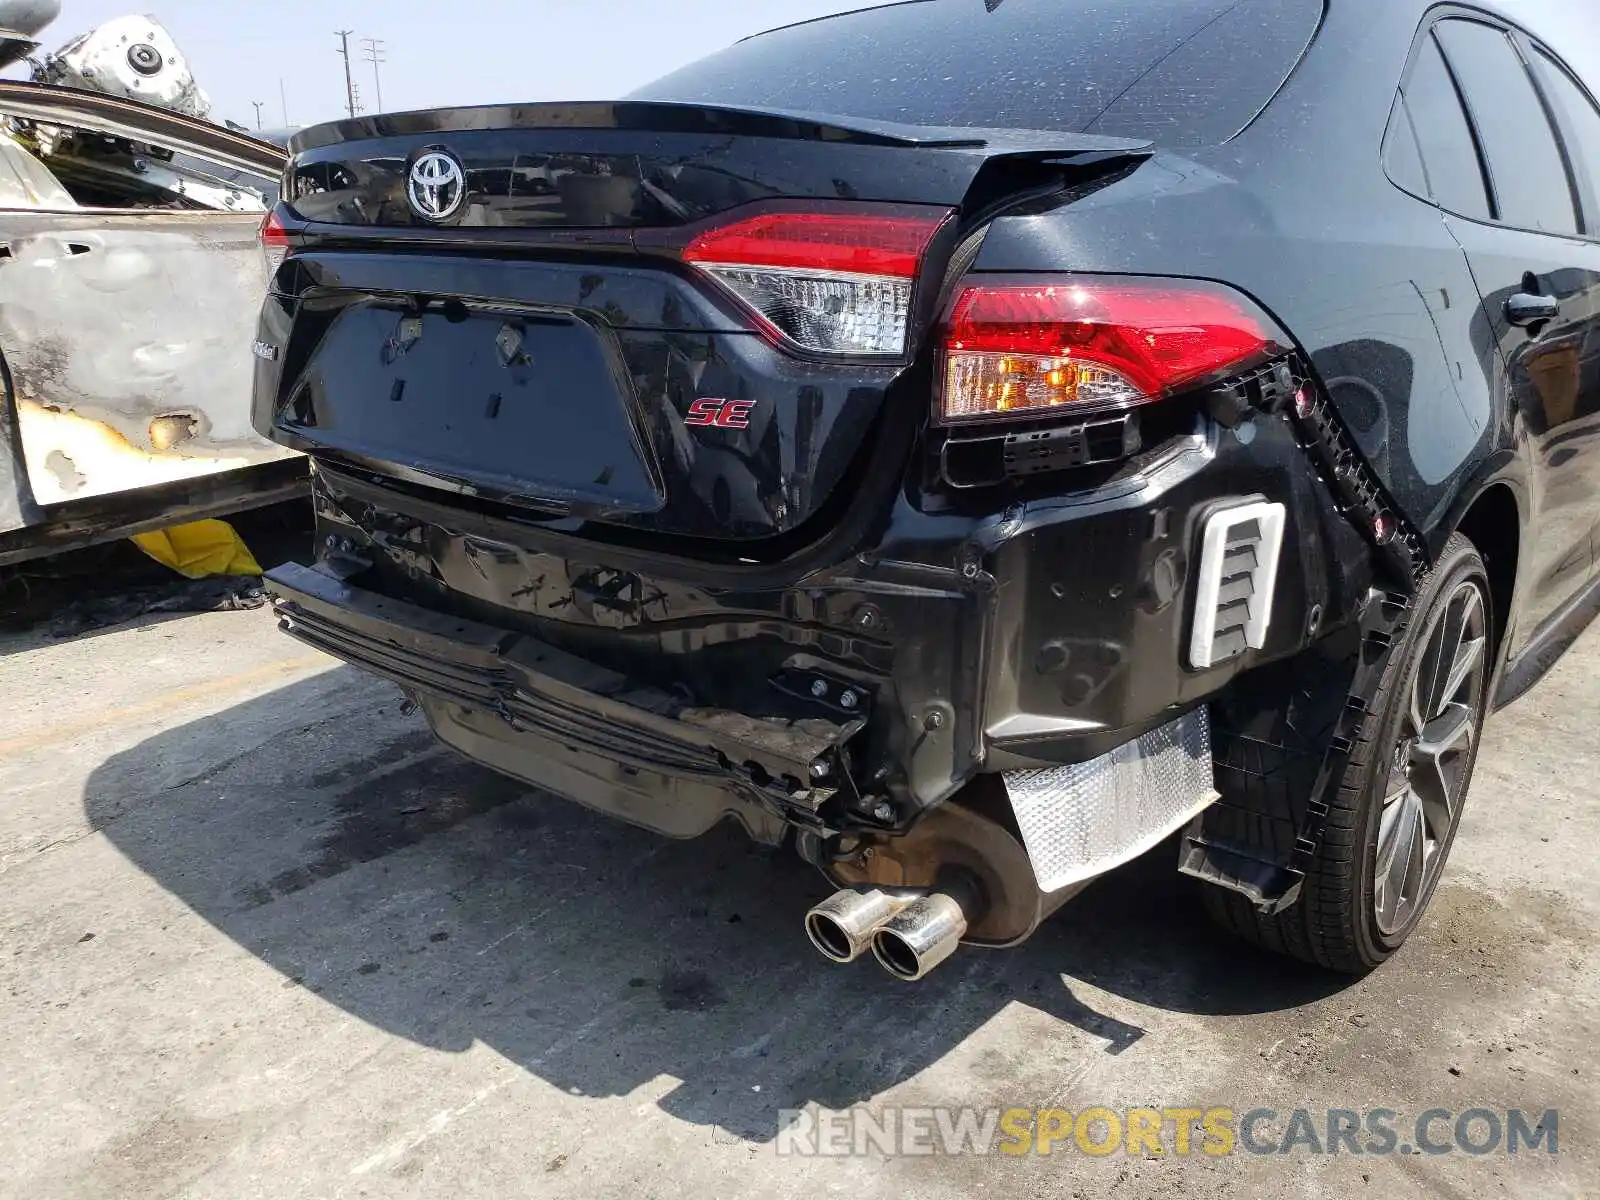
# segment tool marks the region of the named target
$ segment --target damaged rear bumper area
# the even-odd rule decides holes
[[[284,629],[305,643],[394,680],[415,697],[441,739],[472,758],[668,836],[694,838],[729,816],[740,820],[754,837],[776,843],[790,821],[810,826],[834,792],[824,781],[837,774],[841,750],[865,722],[817,718],[758,720],[730,710],[702,708],[529,636],[441,614],[354,587],[327,570],[289,565],[270,574]]]
[[[1000,947],[1017,943],[1089,881],[1179,831],[1216,800],[1211,753],[1216,702],[1266,664],[1286,664],[1358,616],[1374,579],[1374,558],[1289,421],[1270,416],[1230,429],[1208,419],[1087,490],[981,513],[921,508],[910,490],[897,495],[867,545],[822,545],[782,564],[707,563],[540,530],[498,511],[326,461],[314,468],[320,563],[268,575],[288,633],[400,684],[422,707],[440,738],[470,757],[601,811],[679,839],[700,835],[728,817],[773,845],[795,830],[800,851],[834,881],[902,924],[930,921],[956,940]],[[946,952],[910,937],[872,948],[895,975],[917,979]],[[844,912],[812,920],[813,941],[829,956],[847,960],[866,950]]]

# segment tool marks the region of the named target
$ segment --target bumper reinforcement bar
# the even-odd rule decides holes
[[[812,779],[844,779],[840,749],[865,726],[861,720],[837,724],[821,719],[794,721],[689,705],[676,696],[522,634],[431,611],[355,587],[325,571],[290,563],[266,575],[283,630],[303,642],[398,683],[403,689],[467,708],[496,714],[510,726],[644,770],[734,784],[767,807],[800,824],[821,828],[820,810],[839,790],[813,786]]]

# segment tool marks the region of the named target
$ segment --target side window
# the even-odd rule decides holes
[[[1445,61],[1433,37],[1425,39],[1405,90],[1405,107],[1410,112],[1434,201],[1447,210],[1471,218],[1486,220],[1491,216],[1484,179],[1473,136]]]
[[[1536,54],[1536,64],[1541,83],[1555,110],[1579,180],[1579,190],[1590,207],[1585,225],[1592,234],[1600,224],[1600,214],[1593,207],[1600,194],[1600,112],[1591,98],[1563,67],[1541,51]]]
[[[1436,34],[1459,83],[1485,157],[1496,203],[1495,217],[1508,225],[1555,234],[1577,234],[1578,225],[1567,168],[1546,111],[1520,54],[1504,30],[1469,20],[1445,20],[1436,25]]]
[[[1392,113],[1384,144],[1384,166],[1391,180],[1402,189],[1422,199],[1428,199],[1431,193],[1414,126],[1405,98],[1401,97],[1397,101]]]

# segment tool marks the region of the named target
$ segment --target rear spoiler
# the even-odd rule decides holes
[[[362,117],[318,125],[296,134],[289,142],[290,154],[325,148],[345,142],[486,130],[580,130],[745,137],[887,147],[986,151],[989,156],[1064,157],[1119,157],[1151,153],[1151,142],[1070,132],[923,126],[809,112],[654,102],[624,101],[475,106]]]

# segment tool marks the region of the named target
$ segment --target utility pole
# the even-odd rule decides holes
[[[256,111],[256,127],[259,132],[263,127],[262,111],[264,107],[264,102],[256,101],[251,101]]]
[[[286,87],[283,78],[280,76],[280,98],[282,110],[283,127],[286,129],[291,127],[287,106],[286,91]]]
[[[349,38],[354,31],[346,29],[334,32],[341,39],[341,47],[339,52],[343,58],[347,92],[347,110],[350,117],[354,118],[358,113],[355,86],[351,68],[351,61],[349,45]]]
[[[363,42],[366,53],[366,59],[372,65],[377,105],[377,111],[382,112],[384,108],[381,87],[380,64],[386,63],[386,44],[382,39],[366,38]]]

